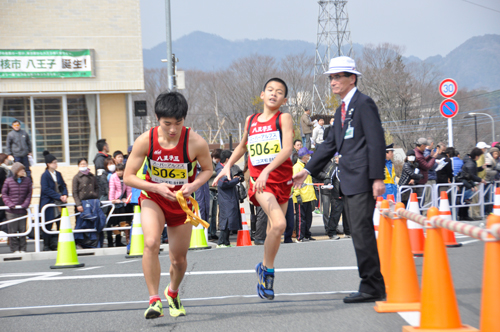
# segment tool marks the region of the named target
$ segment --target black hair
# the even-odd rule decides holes
[[[120,150],[118,150],[113,153],[113,158],[115,158],[119,155],[125,156],[124,155]]]
[[[460,153],[459,151],[455,149],[454,152],[454,156],[457,157],[461,154]]]
[[[3,164],[8,157],[8,155],[4,153],[0,153],[0,164]]]
[[[294,140],[293,144],[294,146],[297,141],[298,141],[302,143],[302,140],[301,139],[297,139],[295,140]]]
[[[448,155],[450,158],[455,156],[455,149],[452,147],[447,147],[444,152],[444,154]]]
[[[78,166],[80,163],[80,162],[84,161],[88,163],[88,162],[87,158],[79,158],[77,164]]]
[[[473,148],[470,154],[471,159],[473,159],[473,160],[477,157],[481,156],[483,153],[482,149],[477,148],[476,146],[475,148]]]
[[[282,79],[275,77],[270,79],[265,83],[263,90],[264,91],[269,83],[274,81],[275,82],[281,83],[285,88],[285,98],[287,98],[288,92],[288,88],[286,84]]]
[[[220,162],[223,163],[224,163],[231,157],[232,153],[230,150],[223,150],[221,153]]]
[[[212,158],[221,159],[221,157],[222,149],[214,149],[211,156]]]
[[[116,165],[116,170],[114,171],[123,171],[125,169],[125,165],[123,163],[119,163],[121,164]]]
[[[13,124],[17,123],[21,124],[19,120],[15,119],[12,123],[11,125],[15,125]]]
[[[114,164],[115,166],[115,162],[113,158],[109,157],[105,159],[103,163],[104,164],[104,168],[106,169],[107,172],[107,166],[111,164]]]
[[[98,141],[97,139],[96,146],[99,152],[103,151],[104,147],[107,143],[106,144],[106,139],[99,139]]]
[[[344,76],[346,77],[350,77],[350,76],[354,75],[356,76],[355,83],[354,82],[355,86],[357,86],[358,76],[352,73],[346,72],[344,72]]]
[[[155,113],[159,121],[162,118],[174,118],[179,121],[185,119],[188,109],[188,105],[186,100],[184,96],[177,92],[162,92],[157,98],[155,104]]]

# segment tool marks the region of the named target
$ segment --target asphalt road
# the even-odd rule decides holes
[[[262,258],[264,246],[241,247],[192,251],[188,255],[188,272],[181,286],[180,295],[187,312],[187,317],[171,318],[166,308],[164,317],[154,320],[144,320],[143,314],[148,302],[148,295],[142,274],[141,259],[125,259],[123,255],[105,256],[82,256],[78,258],[86,267],[78,269],[50,270],[51,260],[0,262],[0,331],[224,331],[230,330],[247,331],[371,331],[401,331],[402,326],[418,320],[418,313],[399,314],[393,313],[382,314],[374,312],[372,303],[344,305],[342,298],[357,289],[359,281],[351,239],[340,239],[282,245],[275,263],[276,268],[275,291],[277,295],[274,301],[261,300],[256,294],[257,278],[253,269]],[[462,323],[478,327],[479,321],[481,291],[483,244],[468,237],[459,237],[457,241],[466,243],[462,247],[447,249],[461,315]],[[167,253],[161,253],[160,259],[162,265],[161,294],[168,283],[169,258]],[[414,258],[420,277],[422,270],[422,258]]]

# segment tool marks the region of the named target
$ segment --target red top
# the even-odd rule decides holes
[[[272,118],[265,122],[258,122],[258,116],[254,117],[249,125],[250,129],[248,134],[247,149],[249,153],[248,167],[252,178],[257,179],[261,172],[267,165],[273,161],[282,148],[282,139],[276,123],[277,118],[281,113],[279,110]],[[268,183],[280,183],[290,181],[293,175],[293,167],[291,159],[287,158],[284,162],[269,174]],[[278,121],[281,128],[281,116]]]
[[[174,148],[168,149],[162,148],[158,141],[158,133],[159,127],[155,127],[150,130],[150,144],[148,158],[148,170],[146,174],[145,180],[154,183],[168,183],[176,186],[170,191],[178,191],[184,184],[191,183],[195,180],[196,175],[196,171],[195,163],[189,159],[188,150],[189,133],[190,129],[182,126],[181,134],[178,143]],[[179,202],[172,202],[165,199],[165,203],[175,209],[180,209]]]

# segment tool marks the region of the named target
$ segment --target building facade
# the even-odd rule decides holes
[[[91,164],[97,150],[95,144],[99,138],[106,138],[111,151],[120,150],[126,153],[128,145],[133,144],[133,110],[132,93],[144,93],[144,82],[140,14],[140,0],[16,0],[0,0],[0,125],[1,150],[5,151],[6,136],[11,130],[12,121],[19,120],[22,128],[30,134],[33,146],[33,156],[37,164],[44,164],[43,151],[49,150],[62,165],[75,165],[79,158],[86,157]]]

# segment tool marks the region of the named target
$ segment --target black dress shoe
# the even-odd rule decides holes
[[[316,239],[312,237],[311,237],[306,238],[310,241],[315,241]]]
[[[264,245],[265,241],[263,240],[255,240],[254,243],[254,245]]]
[[[348,296],[343,299],[344,304],[345,303],[356,303],[371,302],[380,301],[384,300],[385,296],[385,295],[379,296],[381,295],[373,295],[365,293],[355,292],[357,293],[352,293]]]

